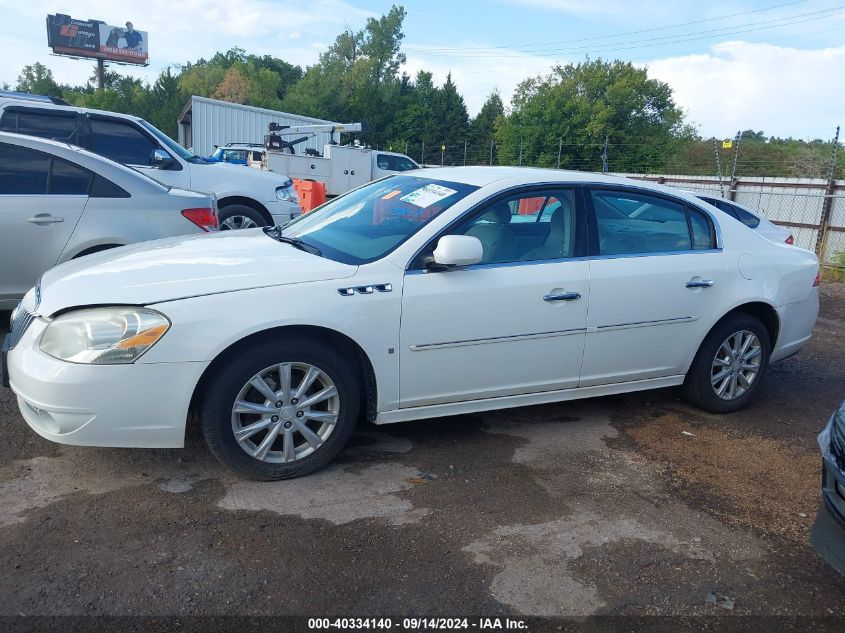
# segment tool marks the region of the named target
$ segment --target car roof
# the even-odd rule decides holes
[[[19,98],[0,97],[0,110],[9,107],[24,108],[36,110],[44,110],[46,109],[67,112],[84,113],[94,114],[137,121],[141,119],[139,117],[132,115],[75,106],[69,105],[59,105],[52,103],[31,100]]]

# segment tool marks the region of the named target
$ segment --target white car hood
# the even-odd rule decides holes
[[[253,187],[268,187],[268,190],[273,190],[277,187],[285,185],[290,179],[286,176],[274,172],[259,170],[242,165],[238,165],[222,162],[192,165],[191,182],[193,188],[200,184],[214,184],[218,186],[224,186],[236,183],[241,189],[248,190]]]
[[[112,304],[143,305],[194,296],[222,293],[261,287],[301,283],[349,277],[356,272],[357,267],[316,256],[270,238],[258,229],[171,238],[117,248],[70,261],[48,271],[41,279],[41,302],[37,312],[44,317],[69,307]]]

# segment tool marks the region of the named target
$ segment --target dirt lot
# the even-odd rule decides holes
[[[744,412],[715,417],[688,407],[669,390],[362,430],[337,463],[313,476],[280,484],[239,481],[216,463],[197,439],[185,450],[80,449],[49,444],[28,431],[8,391],[0,388],[0,614],[235,614],[364,615],[390,614],[677,615],[845,615],[845,580],[816,557],[807,540],[817,507],[820,462],[815,437],[845,393],[845,285],[824,285],[822,311],[812,344],[803,353],[774,367],[758,400]]]

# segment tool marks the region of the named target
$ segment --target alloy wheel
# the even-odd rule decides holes
[[[730,335],[721,344],[713,360],[711,368],[711,386],[718,397],[724,400],[733,400],[742,396],[750,389],[760,373],[762,357],[762,345],[757,335],[748,330],[741,330]]]
[[[244,215],[239,215],[235,214],[228,217],[220,223],[219,230],[236,230],[254,228],[259,225],[252,219]]]
[[[250,456],[261,461],[273,463],[290,463],[304,458],[316,451],[327,440],[334,430],[340,410],[340,398],[337,388],[329,376],[319,368],[306,363],[288,362],[268,367],[253,376],[241,389],[232,408],[232,431],[239,446]]]

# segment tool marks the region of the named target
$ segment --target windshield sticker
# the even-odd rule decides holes
[[[401,201],[423,208],[426,208],[456,193],[456,190],[435,184],[428,184],[418,189],[411,192],[400,198]]]
[[[401,191],[399,190],[394,190],[382,196],[382,200],[387,200],[392,198],[401,193]]]

